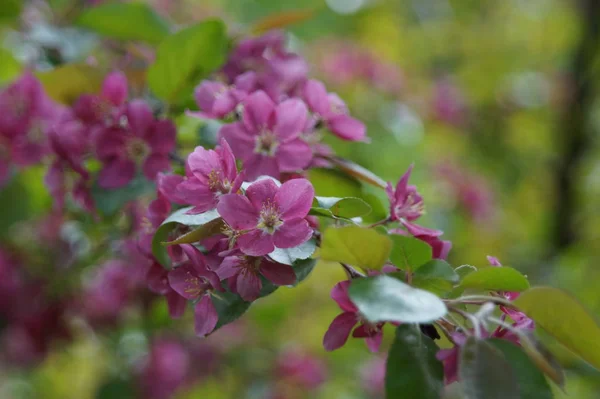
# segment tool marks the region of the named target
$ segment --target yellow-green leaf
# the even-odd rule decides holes
[[[529,283],[526,277],[515,269],[508,267],[488,267],[473,272],[467,275],[462,279],[461,288],[471,288],[485,290],[518,292],[523,291],[529,288]]]
[[[104,77],[103,73],[99,69],[83,64],[67,64],[46,72],[39,73],[38,76],[48,95],[54,100],[63,104],[70,105],[81,95],[85,93],[95,93],[99,91]]]
[[[321,257],[325,260],[340,262],[367,269],[380,270],[388,258],[391,250],[392,243],[389,237],[383,235],[372,229],[363,228],[356,226],[348,226],[340,228],[331,227],[326,230],[323,236],[321,247]]]
[[[514,302],[519,308],[535,321],[537,325],[545,330],[567,348],[577,354],[593,366],[600,369],[600,325],[580,303],[569,294],[559,289],[548,287],[535,287],[521,294]]]

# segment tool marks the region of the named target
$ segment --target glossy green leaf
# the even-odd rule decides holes
[[[251,303],[244,301],[239,295],[228,292],[223,293],[219,291],[218,296],[213,296],[213,303],[216,309],[218,316],[218,321],[215,330],[236,320],[246,312],[251,307]]]
[[[341,218],[348,219],[368,215],[371,211],[371,207],[366,202],[359,198],[353,197],[340,198],[336,197],[317,197],[315,199],[317,206],[312,207],[309,213],[310,215],[334,218],[332,219]]]
[[[110,3],[102,4],[84,11],[77,19],[75,23],[79,26],[89,29],[103,36],[115,39],[142,41],[152,44],[159,44],[169,33],[169,27],[167,22],[161,17],[147,4],[134,2],[130,3]]]
[[[474,272],[478,270],[475,266],[469,265],[461,265],[455,269],[455,271],[461,279],[465,277],[465,276]]]
[[[395,266],[406,271],[413,271],[418,269],[422,265],[432,259],[432,248],[426,243],[413,237],[393,234],[389,236],[392,239],[393,243],[390,259]]]
[[[310,274],[314,268],[317,262],[317,259],[300,259],[296,260],[292,266],[296,275],[297,279],[296,285],[306,279]]]
[[[356,226],[347,226],[339,228],[331,227],[324,232],[321,245],[321,258],[325,260],[340,262],[367,269],[379,270],[385,263],[390,253],[392,242],[388,237],[379,233],[372,229],[363,228]]]
[[[459,374],[463,389],[465,399],[520,399],[519,388],[515,373],[501,351],[485,341],[473,337],[469,337],[460,352]]]
[[[484,290],[501,291],[509,291],[518,292],[523,291],[529,288],[529,283],[526,277],[515,269],[502,266],[504,267],[487,267],[470,273],[463,278],[461,284],[461,288],[471,288]]]
[[[422,334],[415,325],[402,325],[397,328],[395,339],[387,358],[385,384],[386,398],[406,398],[439,399],[443,391],[443,367],[441,362],[436,359],[435,355],[439,349],[433,340]]]
[[[275,261],[283,264],[292,265],[298,260],[309,259],[316,250],[316,241],[313,239],[311,239],[296,247],[285,249],[277,248],[269,254],[269,257]]]
[[[220,216],[215,209],[201,214],[193,215],[187,214],[186,212],[194,207],[186,207],[173,212],[159,227],[155,233],[152,240],[152,252],[156,259],[165,267],[170,267],[170,260],[168,256],[166,246],[162,243],[169,241],[169,234],[179,225],[195,227],[204,225],[220,218]]]
[[[454,283],[458,282],[459,278],[458,274],[455,271],[445,260],[433,259],[420,267],[415,271],[412,277],[412,286],[426,290],[442,297],[452,290]]]
[[[581,357],[593,366],[600,369],[600,326],[591,314],[571,295],[559,289],[547,287],[535,287],[521,294],[514,302],[520,309],[536,322],[537,326],[541,327],[566,347]]]
[[[138,176],[132,180],[125,186],[121,188],[109,190],[100,187],[97,183],[92,186],[91,194],[97,208],[103,215],[110,216],[115,214],[122,209],[126,203],[139,199],[141,196],[153,194],[155,190],[155,184],[142,176]]]
[[[496,348],[501,351],[505,358],[513,369],[517,379],[520,397],[520,399],[552,399],[553,395],[550,387],[542,372],[538,369],[523,351],[523,350],[511,342],[504,340],[496,339],[492,339],[487,341]]]
[[[156,96],[170,103],[180,102],[192,93],[193,87],[209,74],[222,65],[226,58],[228,41],[224,24],[219,20],[207,20],[180,31],[168,37],[159,45],[155,61],[148,70],[148,83],[151,89]]]
[[[445,315],[447,311],[445,304],[435,295],[429,292],[412,287],[395,278],[383,275],[373,277],[363,278],[353,280],[349,289],[349,296],[362,314],[369,322],[394,321],[409,323],[430,323]]]

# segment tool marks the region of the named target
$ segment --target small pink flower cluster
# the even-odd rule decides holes
[[[413,167],[412,164],[408,170],[401,178],[394,189],[392,185],[388,183],[386,190],[387,195],[390,202],[390,221],[398,221],[405,229],[399,228],[390,230],[393,234],[410,235],[425,242],[432,247],[434,259],[446,259],[452,245],[451,241],[446,241],[439,238],[443,233],[442,231],[428,228],[412,223],[424,214],[424,202],[422,197],[417,191],[416,186],[407,184]]]
[[[199,117],[223,119],[228,122],[220,130],[219,135],[228,141],[236,158],[242,160],[247,178],[252,180],[264,174],[280,179],[282,173],[300,172],[311,166],[327,164],[325,158],[331,153],[330,149],[320,142],[321,131],[324,127],[343,140],[360,141],[367,139],[365,125],[349,115],[347,107],[337,95],[327,92],[322,82],[307,79],[306,63],[298,55],[286,52],[283,45],[284,37],[280,32],[273,32],[261,37],[240,42],[222,71],[225,81],[203,81],[195,91],[196,102],[201,111],[188,113]]]

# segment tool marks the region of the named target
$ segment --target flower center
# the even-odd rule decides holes
[[[185,280],[186,284],[184,291],[191,296],[198,297],[205,293],[210,287],[210,284],[203,278],[197,277],[192,275],[188,273],[188,275]]]
[[[221,176],[221,171],[215,169],[210,172],[208,176],[208,181],[209,189],[214,192],[220,194],[226,194],[230,193],[231,189],[231,184],[228,179]]]
[[[423,214],[424,210],[424,206],[423,201],[416,197],[414,192],[409,192],[404,202],[394,208],[396,216],[399,218],[405,218],[408,220],[413,220],[417,218]]]
[[[240,262],[237,267],[241,269],[241,273],[250,273],[258,275],[260,271],[260,267],[262,259],[261,257],[244,256],[245,255],[240,257]]]
[[[254,152],[257,153],[268,156],[274,156],[277,150],[279,144],[276,136],[272,131],[264,130],[261,134],[256,137],[256,142]]]
[[[269,199],[263,203],[263,205],[260,214],[259,222],[257,226],[260,229],[269,234],[273,234],[283,223],[280,212],[279,207],[275,204]]]
[[[150,153],[150,147],[146,142],[139,138],[133,138],[126,144],[126,151],[128,158],[133,160],[139,163],[147,157]]]

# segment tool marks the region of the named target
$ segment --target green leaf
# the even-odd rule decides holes
[[[0,59],[2,59],[2,63],[0,63],[0,85],[6,84],[17,78],[20,74],[22,70],[21,64],[16,60],[11,52],[3,48],[0,48]]]
[[[417,269],[414,274],[412,280],[412,285],[417,288],[421,288],[434,293],[439,296],[443,296],[452,290],[454,283],[458,282],[459,276],[451,266],[445,261],[437,259],[433,259]]]
[[[100,187],[96,182],[92,187],[91,194],[97,208],[100,212],[106,216],[112,216],[122,209],[125,204],[138,199],[142,196],[154,193],[155,189],[155,184],[144,177],[140,175],[135,178],[124,187],[112,190],[108,190]]]
[[[162,244],[168,241],[169,234],[179,225],[190,226],[202,226],[212,222],[220,217],[216,210],[209,211],[201,214],[193,215],[186,214],[187,211],[194,207],[187,207],[178,210],[171,214],[159,227],[155,233],[152,240],[152,253],[159,262],[159,263],[165,267],[170,267],[170,259],[168,255],[166,247]]]
[[[270,258],[277,262],[288,265],[293,265],[297,260],[301,260],[309,258],[315,252],[316,248],[316,241],[313,239],[311,239],[298,246],[293,248],[283,249],[277,248],[272,252],[269,255]]]
[[[469,265],[461,265],[455,269],[455,271],[461,279],[465,277],[467,275],[477,271],[478,270],[475,266]]]
[[[18,18],[21,13],[23,5],[23,0],[3,0],[0,9],[0,24],[9,23]]]
[[[550,387],[542,372],[536,368],[536,367],[524,352],[519,347],[508,341],[497,339],[490,339],[488,342],[503,353],[504,356],[513,369],[517,378],[520,396],[519,399],[552,399],[553,395]]]
[[[330,197],[359,197],[362,191],[361,184],[359,181],[339,171],[332,169],[315,168],[308,171],[309,178],[315,189],[316,195]]]
[[[531,334],[522,333],[526,336],[525,337],[521,337],[520,342],[524,351],[535,365],[558,385],[562,388],[564,385],[564,373],[561,365],[547,348],[536,338]]]
[[[187,96],[191,94],[194,86],[198,84],[201,80],[222,65],[226,58],[228,41],[224,24],[219,20],[207,20],[169,36],[159,45],[155,61],[148,70],[148,83],[151,89],[156,96],[170,103],[175,103],[187,100]]]
[[[390,252],[392,241],[386,236],[378,233],[372,229],[363,228],[356,226],[347,226],[340,228],[330,227],[325,232],[322,239],[321,248],[321,257],[325,260],[340,262],[367,269],[380,270],[388,258]]]
[[[115,378],[108,381],[101,385],[96,393],[95,398],[98,399],[126,399],[135,396],[135,391],[130,381],[124,380],[119,378]]]
[[[319,197],[315,197],[316,207],[312,207],[309,213],[310,215],[326,217],[334,219],[340,218],[349,219],[356,217],[367,215],[371,212],[371,207],[366,202],[359,198],[353,197],[340,198],[336,197]]]
[[[443,391],[443,364],[434,357],[439,349],[433,341],[424,335],[413,325],[402,325],[397,328],[394,342],[389,352],[386,367],[385,386],[386,398],[404,398],[439,399]]]
[[[212,300],[218,315],[218,322],[215,328],[215,331],[223,326],[236,320],[248,310],[251,304],[250,302],[245,302],[239,295],[229,292],[219,292],[218,296],[213,296]]]
[[[501,351],[497,349],[487,342],[473,337],[469,337],[460,352],[459,375],[462,383],[464,395],[466,399],[520,399],[518,383],[514,371],[503,355]]]
[[[317,262],[317,259],[306,259],[302,260],[296,260],[292,266],[296,275],[297,279],[295,286],[307,278],[314,268]]]
[[[394,321],[409,323],[430,323],[445,315],[447,311],[445,304],[435,295],[429,292],[412,287],[395,278],[384,275],[353,280],[349,288],[349,296],[362,314],[369,322]]]
[[[52,99],[63,104],[70,105],[74,103],[82,94],[89,93],[95,93],[100,90],[104,77],[104,73],[99,69],[88,65],[75,63],[62,65],[49,71],[41,72],[36,73],[46,92]]]
[[[185,234],[172,241],[164,242],[162,243],[168,246],[172,245],[187,244],[191,244],[196,243],[201,240],[215,235],[221,233],[225,225],[225,224],[222,218],[216,218]]]
[[[393,234],[389,236],[392,239],[393,243],[390,259],[395,266],[406,271],[413,271],[418,269],[422,265],[432,259],[432,248],[426,243],[418,239],[413,237]]]
[[[167,22],[157,14],[153,10],[149,5],[142,3],[134,3],[106,3],[86,10],[76,19],[75,24],[93,31],[99,34],[113,39],[143,41],[152,44],[159,44],[169,33],[169,27]]]
[[[529,283],[526,277],[515,269],[502,266],[504,267],[487,267],[470,273],[463,278],[460,287],[465,289],[470,288],[495,291],[507,291],[518,292],[523,291],[529,288]]]
[[[514,302],[524,313],[535,321],[537,325],[545,330],[562,344],[585,360],[593,366],[600,369],[600,325],[580,303],[569,294],[559,289],[547,287],[535,287],[521,294]]]

